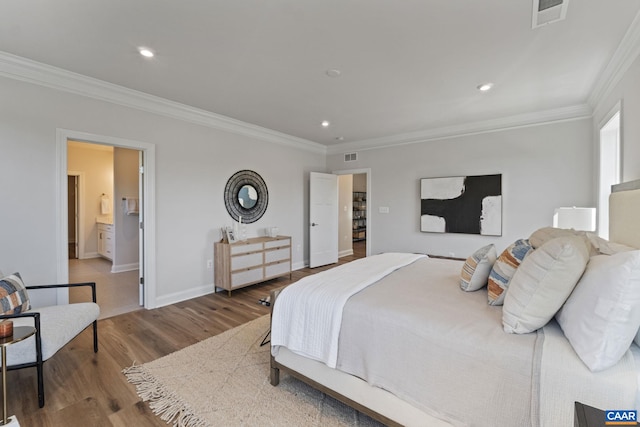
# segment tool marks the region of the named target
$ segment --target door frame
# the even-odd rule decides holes
[[[367,190],[366,218],[367,222],[366,247],[366,257],[370,256],[373,238],[372,227],[372,209],[372,177],[371,168],[359,168],[361,169],[335,170],[332,173],[336,175],[345,175],[366,174]]]
[[[143,272],[141,271],[144,278],[144,307],[148,309],[156,308],[156,292],[155,207],[155,145],[150,143],[88,133],[84,132],[57,128],[56,133],[56,217],[57,279],[58,283],[68,283],[69,279],[68,252],[67,183],[68,168],[67,151],[67,141],[72,140],[95,144],[132,149],[142,151],[145,159],[145,168],[143,178],[143,184],[145,199],[141,201],[144,205],[142,221],[145,227],[144,240],[139,243],[144,246]],[[57,290],[57,304],[67,304],[69,300],[68,289]]]

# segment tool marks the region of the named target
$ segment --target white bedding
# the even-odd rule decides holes
[[[344,305],[351,296],[392,272],[421,258],[425,259],[426,255],[404,253],[387,253],[360,259],[302,279],[281,291],[272,313],[272,332],[271,336],[272,354],[276,357],[279,346],[284,346],[293,352],[324,363],[331,368],[337,367],[338,343]],[[298,295],[306,294],[301,306]]]
[[[634,403],[640,408],[640,403],[636,398],[640,383],[640,371],[637,370],[640,365],[640,350],[634,345],[620,364],[603,372],[591,373],[577,356],[557,325],[553,321],[544,328],[544,340],[541,370],[536,369],[536,363],[532,363],[530,372],[535,372],[532,377],[536,381],[530,385],[532,394],[531,402],[526,401],[530,398],[523,395],[514,400],[507,397],[497,400],[498,409],[493,412],[506,411],[505,403],[515,401],[521,405],[531,404],[530,413],[521,413],[532,422],[526,425],[543,426],[571,425],[573,418],[573,401],[579,401],[596,407],[607,408],[618,407],[623,409],[632,407]],[[288,293],[287,289],[296,288],[295,283],[281,292],[274,306],[274,322],[272,326],[272,334],[278,340],[271,345],[289,347],[289,341],[282,335],[287,335],[285,326],[288,320],[299,335],[296,341],[301,341],[303,350],[294,350],[295,354],[305,355],[304,343],[319,331],[315,330],[304,332],[301,323],[310,317],[312,312],[327,310],[326,304],[318,301],[324,295],[334,300],[344,301],[346,313],[354,299],[360,299],[380,284],[380,281],[367,288],[364,282],[371,283],[373,279],[362,281],[360,276],[365,271],[374,270],[374,277],[382,277],[381,272],[389,269],[388,265],[383,265],[377,257],[369,257],[366,266],[352,263],[310,277],[319,276],[309,286],[314,290],[310,302],[297,302],[293,300],[294,293],[290,293],[291,301],[288,296],[284,305],[280,297]],[[448,286],[457,291],[457,295],[436,291],[437,287],[429,290],[426,273],[415,276],[424,281],[425,292],[421,293],[422,298],[433,299],[442,305],[432,305],[429,310],[440,316],[436,321],[451,324],[452,339],[436,337],[432,344],[443,342],[450,346],[455,344],[455,336],[462,337],[462,331],[458,330],[458,322],[454,321],[461,315],[445,308],[458,305],[459,299],[474,300],[481,298],[482,302],[462,316],[472,328],[477,325],[473,317],[479,315],[482,311],[492,309],[498,310],[498,307],[489,307],[486,303],[486,291],[468,293],[460,292],[457,279],[447,279]],[[468,382],[462,389],[454,387],[453,392],[457,390],[467,397],[462,399],[465,403],[459,407],[464,409],[472,403],[489,397],[489,401],[477,408],[472,408],[470,421],[469,410],[464,413],[452,413],[440,403],[433,401],[425,407],[414,400],[414,407],[421,408],[423,412],[445,419],[456,424],[503,425],[505,423],[495,424],[477,415],[491,415],[492,399],[488,394],[477,390],[469,395],[473,382]],[[405,307],[410,304],[412,309],[399,311],[419,311],[426,308],[427,301],[403,297],[399,299],[395,293],[387,293],[383,300],[388,301],[393,305]],[[470,369],[459,366],[446,368],[444,364],[439,368],[453,375],[452,379],[439,382],[442,388],[447,382],[456,385],[455,374],[474,376],[481,368],[481,364]],[[489,333],[478,331],[480,342],[474,344],[479,351],[469,353],[470,359],[466,366],[472,366],[474,356],[480,357],[487,352],[481,338],[489,345],[493,344],[494,332]],[[355,297],[336,297],[340,289],[352,280],[355,275],[358,285],[346,293]],[[336,327],[334,323],[326,321],[337,318],[324,316],[317,327],[324,332],[329,332]],[[515,339],[527,337],[505,334],[502,330],[500,323],[500,315],[492,316],[496,323],[495,334]],[[409,269],[417,268],[416,265],[431,262],[436,265],[445,264],[449,262],[437,262],[433,259],[426,259],[419,262],[408,257],[404,262],[411,265]],[[409,351],[416,349],[415,354],[425,356],[419,359],[425,367],[429,364],[427,356],[431,351],[409,347]],[[509,378],[513,382],[513,374],[497,374],[484,380],[504,384],[498,378]],[[342,357],[343,347],[336,349],[335,361],[342,366],[343,362]],[[388,276],[400,275],[400,283],[415,280],[407,278],[401,271]],[[340,308],[338,315],[345,323],[351,315],[342,313]],[[338,322],[336,336],[336,341],[344,326]],[[312,350],[328,347],[322,344],[312,344]],[[412,317],[401,316],[400,321],[411,323]],[[395,360],[403,359],[402,350],[398,349]],[[429,322],[424,318],[422,328],[430,329]],[[317,289],[330,282],[330,290]],[[381,303],[379,297],[374,305],[377,309]],[[272,352],[276,357],[278,347],[272,347]],[[366,311],[361,310],[361,314],[355,317],[363,318]],[[460,348],[451,346],[452,351],[459,352]],[[378,324],[375,334],[383,331]],[[506,396],[516,397],[505,389]],[[376,310],[372,309],[368,316],[375,315]],[[356,341],[351,332],[351,338],[346,341]],[[458,276],[452,269],[450,276]],[[284,306],[289,306],[289,310],[282,310]],[[401,364],[393,362],[385,366]],[[394,374],[399,370],[394,365]],[[328,310],[333,316],[335,310]],[[311,359],[321,360],[320,356]],[[425,387],[433,385],[430,381]],[[458,380],[459,385],[466,383]],[[275,317],[281,318],[275,323]],[[340,337],[340,346],[344,345]],[[460,264],[455,268],[459,271]],[[487,365],[487,369],[494,366]],[[520,375],[524,371],[519,369]],[[458,398],[451,401],[457,402]]]
[[[603,371],[591,372],[579,358],[564,335],[556,321],[552,320],[544,328],[544,341],[540,383],[540,421],[542,426],[555,426],[572,425],[574,417],[573,403],[577,401],[603,410],[612,409],[631,409],[635,401],[638,388],[637,377],[637,366],[629,350],[617,364]]]
[[[532,371],[539,371],[543,336],[536,333],[518,335],[504,333],[501,307],[488,305],[486,291],[465,292],[460,289],[460,272],[464,262],[426,257],[393,273],[350,298],[345,306],[339,344],[338,369],[366,380],[370,384],[387,390],[426,413],[456,426],[538,426],[538,377],[530,375]]]

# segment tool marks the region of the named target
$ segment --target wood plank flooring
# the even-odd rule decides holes
[[[306,268],[292,272],[292,279],[282,278],[234,291],[231,298],[224,293],[213,294],[153,310],[140,310],[98,321],[99,353],[93,354],[91,329],[87,329],[44,364],[44,375],[46,403],[44,408],[38,408],[35,368],[9,371],[7,376],[8,414],[17,416],[22,427],[92,426],[99,427],[134,426],[139,427],[168,425],[152,413],[147,404],[138,397],[133,386],[127,382],[121,370],[134,364],[142,364],[156,359],[268,313],[270,308],[259,304],[258,300],[268,295],[270,291],[286,285],[303,277],[335,266],[335,265],[311,269]],[[339,265],[364,256],[364,241],[354,245],[354,255],[340,258]]]

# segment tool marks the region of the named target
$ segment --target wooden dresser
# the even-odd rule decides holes
[[[214,243],[214,282],[216,290],[221,289],[227,290],[230,297],[233,290],[285,275],[291,276],[291,236],[278,236],[276,237],[257,237],[233,243],[218,242]]]

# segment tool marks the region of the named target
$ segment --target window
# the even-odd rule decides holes
[[[606,123],[600,128],[599,141],[599,190],[598,213],[598,233],[600,237],[608,239],[609,229],[609,204],[608,199],[611,192],[611,186],[620,182],[620,108],[618,104],[614,113]]]

